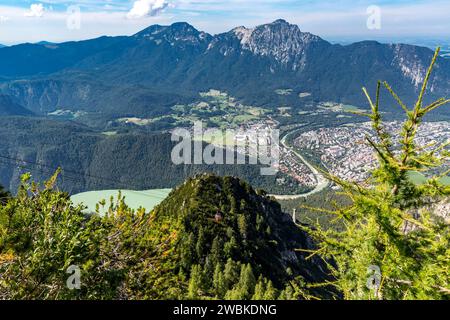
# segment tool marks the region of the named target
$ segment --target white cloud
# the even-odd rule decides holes
[[[169,6],[169,2],[166,0],[138,0],[135,1],[131,10],[127,13],[127,18],[131,19],[135,19],[142,18],[148,16],[152,16],[157,14]]]
[[[27,17],[41,17],[44,15],[45,9],[43,5],[39,3],[40,4],[31,4],[30,9],[30,11],[26,12],[24,15]]]

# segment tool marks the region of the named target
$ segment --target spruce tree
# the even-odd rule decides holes
[[[226,289],[227,290],[231,289],[232,285],[238,281],[239,274],[237,269],[238,267],[234,261],[230,258],[229,258],[225,266],[224,271],[224,285]]]
[[[253,296],[254,290],[256,284],[256,280],[251,266],[250,264],[246,264],[245,266],[244,263],[241,267],[240,279],[238,285],[237,284],[237,289],[242,300],[248,300]]]
[[[277,297],[277,291],[273,284],[271,280],[269,280],[267,284],[266,289],[264,293],[263,300],[275,300]]]
[[[266,289],[266,282],[262,275],[260,275],[260,276],[254,290],[254,294],[253,295],[252,300],[264,300],[264,296]]]
[[[196,247],[195,237],[193,233],[191,232],[188,236],[186,240],[181,243],[182,248],[181,251],[181,265],[183,269],[186,273],[189,273],[192,265],[195,259],[195,245]]]
[[[200,227],[198,235],[196,247],[197,259],[202,259],[205,248],[206,243],[205,242],[205,235],[204,231],[202,227]]]
[[[200,297],[201,293],[200,291],[202,287],[202,269],[200,265],[193,265],[191,270],[189,283],[188,292],[188,298],[191,299],[196,299]]]
[[[222,270],[222,266],[219,264],[217,264],[214,271],[213,280],[213,286],[215,294],[217,298],[223,298],[227,290],[225,282],[224,275]]]
[[[248,228],[246,216],[243,214],[239,214],[237,219],[238,227],[240,234],[243,239],[246,239],[247,237],[247,230]]]
[[[216,236],[213,241],[211,247],[211,251],[210,255],[212,263],[215,265],[222,262],[222,254],[223,256],[222,247],[222,242],[220,237],[218,236]]]
[[[211,289],[213,286],[213,279],[215,268],[215,266],[212,261],[211,256],[212,255],[208,255],[205,260],[205,264],[203,268],[203,287],[206,289]]]

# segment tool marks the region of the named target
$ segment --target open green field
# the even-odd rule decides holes
[[[142,207],[146,209],[146,211],[150,211],[167,197],[171,191],[171,189],[155,189],[151,190],[141,191],[125,190],[121,190],[122,196],[125,197],[125,202],[130,208],[135,209]],[[113,197],[114,201],[117,201],[119,190],[103,190],[101,191],[94,191],[77,194],[71,197],[71,199],[75,205],[82,204],[88,208],[85,211],[90,213],[95,212],[97,203],[103,200],[107,201],[104,209],[100,208],[100,214],[104,214],[109,206],[111,197]]]
[[[339,103],[331,102],[323,102],[319,103],[317,108],[320,110],[325,110],[337,113],[345,113],[360,112],[364,112],[364,110],[352,105],[348,105]]]

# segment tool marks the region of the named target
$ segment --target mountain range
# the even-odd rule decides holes
[[[433,51],[428,48],[402,44],[384,44],[373,41],[365,41],[347,45],[332,44],[313,34],[301,31],[299,27],[281,19],[271,23],[251,28],[239,27],[225,33],[213,35],[198,30],[187,23],[175,23],[169,26],[153,25],[131,36],[104,37],[80,42],[23,44],[0,49],[0,93],[11,96],[15,103],[37,114],[45,114],[61,108],[119,115],[129,114],[150,116],[166,114],[174,103],[194,100],[199,92],[213,88],[228,92],[242,101],[273,107],[280,106],[280,97],[274,91],[281,88],[289,88],[299,92],[309,92],[315,101],[333,101],[360,105],[365,103],[360,87],[374,88],[378,80],[387,80],[407,103],[412,102],[423,81]],[[448,96],[450,92],[450,61],[440,57],[430,83],[430,99],[439,96]],[[299,100],[297,96],[290,101],[295,104]]]

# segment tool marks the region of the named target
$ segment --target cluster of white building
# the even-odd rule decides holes
[[[366,135],[374,137],[370,122],[358,124],[348,125],[332,128],[323,128],[313,131],[306,132],[299,136],[295,141],[295,145],[301,149],[309,150],[318,155],[323,163],[331,173],[345,180],[350,181],[362,182],[368,178],[370,171],[376,167],[376,156],[372,147],[370,147],[366,141]],[[415,141],[418,146],[426,146],[433,142],[438,143],[443,143],[450,140],[450,122],[428,122],[422,124],[419,130]],[[394,133],[401,131],[401,124],[397,122],[390,122],[385,124],[385,129],[389,132]]]
[[[304,163],[300,161],[296,155],[290,150],[282,147],[280,149],[280,171],[292,177],[301,185],[309,187],[313,187],[317,185],[317,181],[314,174],[311,171]]]

